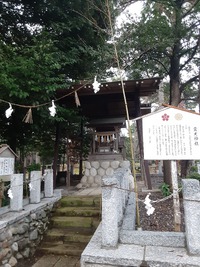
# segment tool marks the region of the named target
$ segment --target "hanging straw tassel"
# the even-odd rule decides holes
[[[77,92],[75,90],[75,102],[77,107],[80,106],[81,106],[79,98]]]
[[[26,123],[28,123],[32,124],[33,123],[32,114],[32,110],[30,107],[24,118],[23,117],[23,121]]]

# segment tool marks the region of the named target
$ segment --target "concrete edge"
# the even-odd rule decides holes
[[[135,192],[130,192],[127,205],[126,208],[123,221],[122,223],[122,227],[120,227],[124,230],[135,230],[136,213],[136,205],[135,196]]]
[[[112,266],[138,266],[142,263],[144,251],[144,247],[140,246],[121,244],[119,244],[119,246],[115,248],[102,248],[101,245],[101,223],[95,232],[91,240],[83,252],[81,256],[81,267],[94,266],[101,266],[105,265]]]
[[[120,233],[119,242],[123,244],[132,244],[144,246],[155,246],[174,247],[186,247],[186,240],[185,233],[181,232],[163,232],[143,231],[139,231],[121,230]]]
[[[23,207],[23,210],[17,211],[12,211],[8,209],[7,212],[8,213],[1,214],[0,219],[0,230],[7,226],[8,225],[12,224],[14,222],[18,221],[40,209],[43,209],[48,206],[52,205],[60,199],[62,197],[53,196],[55,197],[41,199],[41,202],[36,204],[29,204]]]
[[[109,249],[107,248],[105,249],[101,247],[101,223],[96,231],[91,240],[83,252],[81,256],[81,267],[100,267],[98,266],[107,267],[137,267],[141,266],[142,262],[147,264],[147,266],[152,267],[200,267],[200,256],[189,256],[186,249],[182,247],[150,246],[144,246],[132,244],[118,244],[117,248]],[[172,236],[177,234],[179,235],[181,233],[172,233]],[[138,234],[142,234],[139,231]]]

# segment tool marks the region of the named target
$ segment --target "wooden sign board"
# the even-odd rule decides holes
[[[185,111],[177,108],[171,108],[167,107],[157,111],[153,113],[148,116],[142,118],[143,128],[144,155],[145,160],[200,160],[200,115],[189,111]]]
[[[10,182],[11,180],[11,175],[0,175],[0,182]]]
[[[0,176],[3,175],[9,175],[14,173],[14,164],[15,160],[14,158],[10,158],[0,157]]]

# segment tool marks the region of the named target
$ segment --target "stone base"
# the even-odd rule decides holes
[[[146,245],[124,244],[119,243],[116,248],[109,249],[107,248],[105,249],[101,247],[101,224],[96,231],[90,242],[85,249],[82,254],[81,259],[81,267],[119,267],[140,267],[142,263],[147,263],[143,266],[154,267],[200,267],[200,258],[197,256],[189,256],[185,247],[171,247],[150,245]],[[145,230],[142,234],[145,235]]]
[[[85,161],[84,164],[85,170],[84,175],[81,179],[80,183],[77,186],[78,189],[92,187],[100,187],[102,183],[102,178],[106,175],[112,176],[113,175],[115,170],[123,167],[128,168],[130,167],[130,163],[129,161],[117,160],[105,160],[105,155],[101,155],[104,156],[104,160],[89,161]]]
[[[116,154],[112,153],[112,154],[99,153],[97,154],[89,155],[88,157],[88,161],[112,161],[114,160],[123,161],[123,157],[122,154]]]

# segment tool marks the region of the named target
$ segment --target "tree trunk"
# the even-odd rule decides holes
[[[186,178],[188,174],[189,168],[191,165],[191,161],[189,160],[182,160],[181,163],[181,178]]]
[[[54,147],[54,153],[53,168],[53,180],[54,188],[56,187],[56,183],[57,169],[57,165],[59,152],[59,148],[60,132],[60,126],[58,123],[56,126],[56,135]]]
[[[80,138],[81,136],[80,143],[80,151],[79,158],[80,156],[79,165],[79,176],[80,180],[82,178],[83,166],[83,121],[81,118],[81,123],[80,128],[81,126],[81,131]]]
[[[170,186],[171,189],[172,187],[172,182],[171,167],[171,161],[169,160],[164,160],[163,163],[163,168],[164,178],[164,182]]]
[[[172,52],[172,54],[170,60],[170,68],[169,72],[170,80],[170,99],[169,104],[177,107],[181,100],[180,83],[180,41],[179,34],[181,18],[180,17],[180,3],[176,2],[177,6],[177,10],[174,24],[174,28],[175,34],[177,37],[177,41],[174,45]],[[171,162],[169,161],[163,161],[164,177],[164,182],[170,185],[170,188],[172,185],[171,164]]]

